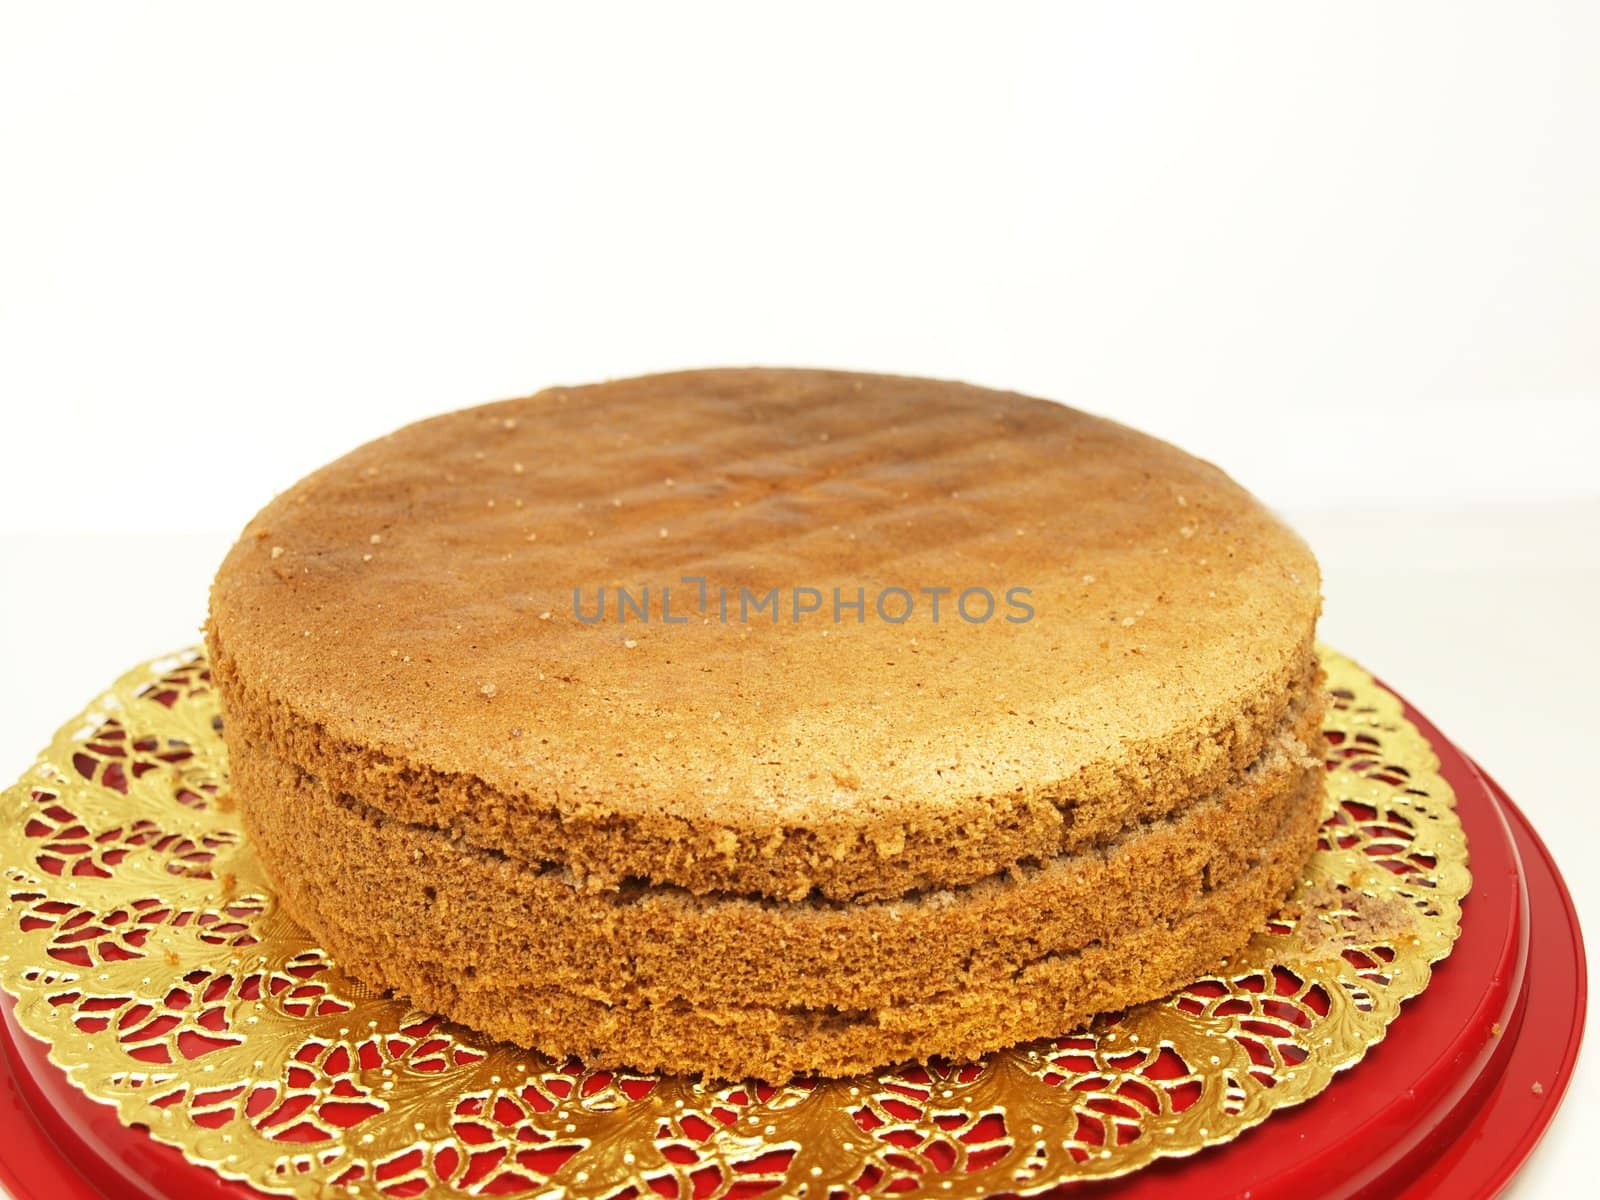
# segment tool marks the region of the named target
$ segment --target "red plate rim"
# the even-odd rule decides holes
[[[1312,1102],[1276,1113],[1259,1128],[1192,1158],[1164,1160],[1123,1179],[1061,1188],[1054,1194],[1081,1200],[1154,1200],[1158,1197],[1248,1194],[1257,1200],[1389,1196],[1414,1200],[1437,1195],[1484,1200],[1500,1192],[1542,1137],[1570,1081],[1582,1036],[1587,985],[1584,951],[1576,911],[1548,849],[1503,790],[1408,703],[1406,712],[1433,744],[1467,830],[1474,877],[1460,940],[1423,994],[1406,1004],[1393,1036],[1373,1048],[1357,1068],[1342,1073]],[[247,1200],[264,1194],[186,1162],[179,1152],[121,1124],[112,1106],[89,1100],[48,1059],[48,1046],[18,1031],[7,996],[0,1040],[0,1111],[13,1135],[0,1148],[0,1180],[18,1200],[99,1200],[136,1194],[163,1200]]]

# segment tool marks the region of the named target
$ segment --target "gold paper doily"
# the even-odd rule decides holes
[[[0,859],[6,867],[0,918],[0,984],[17,997],[16,1016],[80,1088],[196,1162],[266,1190],[308,1196],[528,1195],[725,1197],[884,1194],[909,1190],[958,1198],[1041,1191],[1067,1180],[1109,1177],[1233,1138],[1280,1107],[1304,1101],[1365,1054],[1454,943],[1468,880],[1465,839],[1434,753],[1387,692],[1350,661],[1324,651],[1332,693],[1329,809],[1320,847],[1287,909],[1218,975],[1079,1034],[994,1055],[977,1065],[944,1065],[778,1088],[726,1086],[597,1071],[488,1042],[355,984],[279,912],[228,801],[220,721],[204,658],[193,651],[133,670],[68,726],[0,805]]]

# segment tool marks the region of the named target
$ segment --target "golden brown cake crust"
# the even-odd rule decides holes
[[[230,723],[274,755],[329,778],[375,811],[457,833],[519,861],[564,863],[591,888],[639,878],[697,891],[868,899],[974,880],[1113,836],[1131,820],[1166,816],[1194,796],[1237,784],[1309,689],[1319,576],[1301,541],[1217,469],[1132,430],[1044,401],[950,383],[816,371],[687,372],[542,393],[422,422],[363,447],[284,492],[251,523],[216,577],[208,636]],[[1030,589],[1031,621],[974,623],[925,613],[903,624],[827,620],[585,624],[574,617],[573,588],[591,613],[598,586],[661,589],[689,575],[737,590],[929,588]]]

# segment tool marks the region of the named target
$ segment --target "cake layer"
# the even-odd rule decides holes
[[[1240,797],[1251,816],[1234,822],[1227,796],[1197,806],[1186,827],[1138,833],[1102,857],[1055,864],[1023,876],[886,904],[792,905],[642,889],[628,901],[584,894],[551,873],[540,876],[345,806],[280,763],[247,753],[243,769],[281,802],[246,810],[253,840],[280,881],[282,901],[354,977],[501,1039],[601,1066],[781,1081],[798,1074],[842,1075],[933,1054],[964,1060],[1016,1042],[1068,1033],[1095,1014],[1159,997],[1213,969],[1242,946],[1284,900],[1313,845],[1322,809],[1323,772],[1285,751],[1262,763],[1260,797]],[[1235,847],[1208,846],[1207,836],[1243,835]],[[1090,896],[1095,889],[1116,893],[1101,907]],[[951,942],[970,947],[953,962]],[[806,983],[796,961],[819,978]],[[1287,792],[1265,784],[1282,775]]]
[[[340,797],[409,825],[442,830],[472,845],[518,861],[564,865],[571,881],[592,891],[611,890],[627,882],[695,881],[676,885],[701,895],[728,891],[803,900],[815,878],[793,855],[754,861],[729,881],[722,870],[696,869],[727,864],[710,851],[711,830],[696,834],[675,826],[676,837],[665,836],[649,821],[566,822],[504,802],[477,779],[450,779],[399,769],[243,699],[250,693],[225,660],[212,667],[227,695],[230,742],[254,746],[313,775]],[[930,858],[940,836],[935,821],[919,828],[910,850],[888,858],[861,842],[834,851],[829,884],[815,891],[834,900],[842,887],[855,899],[887,899],[925,889],[964,885],[1027,864],[1102,847],[1133,826],[1171,818],[1201,796],[1232,788],[1259,758],[1287,735],[1309,746],[1319,735],[1321,673],[1313,657],[1286,697],[1275,729],[1243,725],[1235,730],[1225,758],[1197,776],[1198,792],[1185,792],[1169,777],[1167,787],[1155,788],[1152,775],[1129,780],[1126,790],[1078,804],[1069,793],[1051,799],[1059,807],[1050,817],[999,825],[988,842],[958,841],[942,861]]]
[[[1133,820],[1160,816],[1235,779],[1276,734],[1312,675],[1311,635],[1319,603],[1316,565],[1301,541],[1216,468],[1124,427],[1045,401],[949,383],[829,372],[752,370],[684,373],[548,392],[426,421],[363,447],[284,492],[253,521],[220,569],[207,636],[232,737],[258,742],[398,820],[452,830],[522,861],[559,861],[592,888],[640,878],[702,892],[874,899],[981,879],[1027,861],[1097,844]],[[800,614],[788,599],[889,594],[899,588],[918,608],[900,623],[902,604]],[[718,591],[784,596],[782,612],[723,622]],[[646,619],[618,620],[617,587],[650,592]],[[986,621],[957,606],[965,593],[997,599]],[[591,624],[600,587],[612,590],[612,613]],[[1022,588],[1028,619],[1006,597]]]

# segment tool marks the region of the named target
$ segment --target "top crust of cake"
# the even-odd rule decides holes
[[[752,369],[687,372],[545,391],[420,422],[361,447],[280,494],[248,526],[216,575],[208,633],[230,727],[374,806],[528,861],[558,862],[600,887],[631,877],[703,891],[851,898],[964,881],[1057,853],[1076,822],[1162,812],[1235,776],[1277,736],[1312,677],[1312,633],[1320,602],[1317,566],[1305,544],[1219,469],[1132,429],[1051,402],[949,382],[822,371]],[[893,624],[873,601],[896,587],[912,593],[913,615]],[[988,621],[963,620],[956,599],[971,588],[995,597]],[[741,588],[757,600],[777,588],[782,612],[738,618]],[[865,589],[865,619],[832,610],[835,587],[847,602]],[[793,620],[795,590],[820,593],[823,607]],[[617,586],[650,601],[618,623]],[[948,588],[934,622],[928,588]],[[731,595],[729,622],[719,620],[719,588]]]

